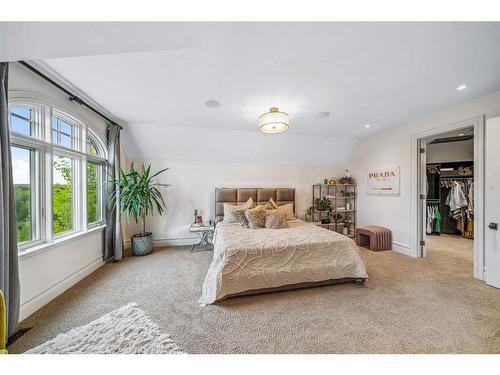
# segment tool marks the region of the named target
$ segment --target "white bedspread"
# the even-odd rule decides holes
[[[348,278],[368,279],[365,267],[358,248],[352,239],[337,233],[300,220],[289,221],[290,228],[280,229],[249,229],[236,224],[219,223],[214,234],[214,255],[203,285],[202,295],[199,301],[202,305],[213,303],[225,297],[247,291],[278,287],[293,284]]]

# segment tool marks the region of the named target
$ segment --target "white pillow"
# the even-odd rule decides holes
[[[287,204],[279,206],[278,207],[277,209],[281,212],[282,212],[286,215],[286,219],[289,220],[291,220],[295,218],[294,214],[293,205],[293,204],[289,203],[291,204]]]
[[[224,216],[223,222],[226,223],[233,223],[238,222],[237,218],[234,215],[233,211],[235,210],[248,209],[252,207],[253,203],[253,199],[249,198],[246,202],[240,205],[234,205],[226,203],[223,204]]]

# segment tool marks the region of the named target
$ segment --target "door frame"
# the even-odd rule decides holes
[[[422,166],[420,147],[421,140],[425,138],[447,132],[470,127],[474,127],[474,245],[474,277],[484,281],[484,232],[485,228],[484,223],[485,216],[484,203],[484,177],[485,149],[484,145],[485,127],[485,116],[483,115],[471,119],[416,133],[411,135],[410,159],[410,188],[411,186],[410,229],[411,236],[410,243],[410,247],[411,255],[415,257],[423,257],[425,254],[420,246],[420,241],[425,238],[422,216],[423,212],[420,209],[421,182],[427,172]]]

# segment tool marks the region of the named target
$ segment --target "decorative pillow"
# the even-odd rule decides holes
[[[257,206],[257,207],[250,209],[246,210],[245,213],[246,219],[248,220],[249,228],[255,229],[259,228],[263,228],[265,226],[266,218],[266,209],[262,206]]]
[[[266,213],[265,224],[265,228],[272,229],[288,228],[288,225],[285,212],[278,210],[268,210]]]
[[[271,197],[268,202],[261,206],[265,207],[266,210],[271,210],[276,209],[279,207]]]
[[[284,213],[286,217],[287,220],[291,220],[295,218],[294,214],[293,205],[292,203],[288,204],[282,205],[277,208],[277,210]]]
[[[233,223],[238,222],[237,218],[234,216],[233,211],[235,210],[248,209],[252,207],[254,203],[252,198],[249,198],[245,203],[238,206],[239,205],[233,205],[226,203],[223,204],[224,216],[224,218],[223,222],[226,223]]]
[[[248,228],[249,226],[249,222],[245,215],[246,209],[236,209],[232,211],[232,212],[238,223],[244,227]]]

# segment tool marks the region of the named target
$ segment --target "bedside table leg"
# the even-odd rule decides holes
[[[209,240],[211,233],[211,231],[205,231],[201,232],[197,232],[200,238],[198,243],[196,244],[191,245],[190,253],[191,252],[195,252],[196,247],[198,246],[200,248],[196,252],[200,251],[207,251],[212,249],[212,244]]]
[[[197,244],[193,244],[191,247],[191,248],[190,252],[194,252],[195,247],[197,246],[202,247],[204,246],[205,236],[206,232],[200,232],[202,233],[198,233],[198,234],[200,238],[199,242]]]
[[[208,245],[209,243],[207,239],[208,239],[209,232],[204,232],[202,236],[201,242],[201,246],[203,246],[203,247]]]

